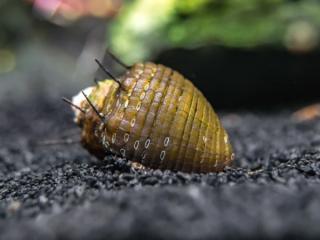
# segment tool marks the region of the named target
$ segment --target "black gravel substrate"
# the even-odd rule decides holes
[[[188,174],[177,172],[154,170],[136,170],[123,160],[108,156],[104,162],[97,161],[78,145],[40,146],[36,142],[65,137],[72,134],[73,139],[79,136],[70,129],[76,129],[72,122],[72,115],[65,106],[59,103],[54,104],[38,100],[23,104],[5,104],[0,108],[0,239],[141,239],[145,237],[156,239],[243,239],[254,238],[281,239],[289,237],[295,239],[320,237],[320,120],[301,123],[295,122],[291,117],[291,112],[279,110],[267,113],[225,113],[221,115],[236,152],[235,166],[220,173],[204,174]]]

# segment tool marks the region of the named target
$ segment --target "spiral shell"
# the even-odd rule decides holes
[[[98,85],[86,89],[83,94],[88,97],[87,102],[81,94],[73,98],[73,103],[81,107],[85,112],[74,109],[76,115],[75,120],[82,129],[82,144],[92,153],[101,159],[109,152],[151,168],[167,169],[188,172],[210,172],[219,171],[232,162],[234,155],[227,134],[210,104],[196,87],[179,73],[166,66],[149,62],[134,64],[119,80],[120,84],[113,80],[100,81]],[[92,104],[99,113],[99,117],[92,107]]]

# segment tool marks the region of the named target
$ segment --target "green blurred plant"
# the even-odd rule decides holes
[[[32,29],[32,21],[30,17],[30,10],[27,5],[18,0],[0,0],[0,47],[9,46],[14,46],[17,42],[21,42],[22,39],[29,36]]]
[[[182,0],[135,0],[127,4],[111,27],[109,35],[108,45],[120,56],[126,61],[131,62],[148,58],[164,49],[178,47],[191,48],[210,45],[221,45],[233,47],[249,48],[270,45],[277,47],[286,47],[290,50],[297,51],[308,51],[317,47],[319,40],[320,18],[320,2],[313,0]]]
[[[27,38],[32,35],[32,22],[30,16],[29,10],[26,5],[17,0],[0,0],[0,74],[11,72],[16,66],[16,55],[15,48]]]

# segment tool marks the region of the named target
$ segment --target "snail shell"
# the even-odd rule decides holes
[[[120,84],[113,80],[100,81],[97,86],[86,88],[84,92],[88,99],[83,95],[79,94],[73,98],[73,103],[86,111],[84,113],[74,108],[75,114],[75,120],[82,129],[81,141],[86,149],[101,159],[109,152],[124,157],[129,160],[139,163],[147,167],[182,171],[187,172],[210,172],[219,171],[232,162],[234,155],[227,134],[210,104],[199,90],[187,79],[177,72],[166,66],[149,62],[134,64],[119,80]],[[98,116],[89,102],[97,109],[101,116]]]

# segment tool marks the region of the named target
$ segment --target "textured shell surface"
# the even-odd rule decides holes
[[[120,84],[113,80],[100,81],[97,86],[89,87],[85,92],[92,103],[99,112],[103,119],[96,114],[88,102],[80,94],[73,98],[74,103],[85,109],[85,114],[75,109],[75,120],[82,129],[82,143],[87,150],[101,159],[110,152],[132,161],[137,162],[147,167],[182,171],[187,172],[212,172],[219,171],[232,162],[234,156],[228,136],[212,107],[200,91],[187,79],[178,72],[159,64],[147,62],[133,65],[124,75],[119,78]]]

